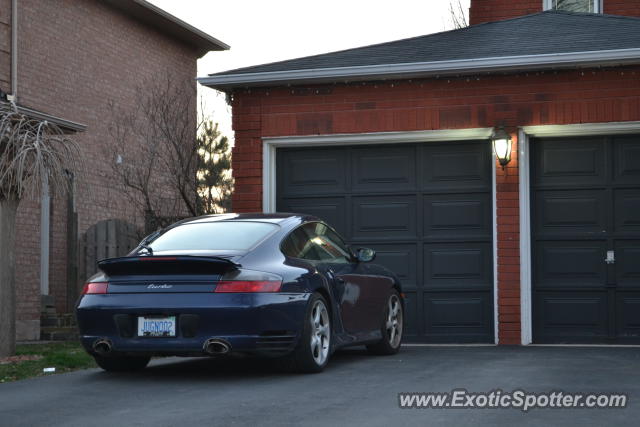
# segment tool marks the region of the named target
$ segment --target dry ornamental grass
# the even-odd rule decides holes
[[[79,148],[75,142],[67,137],[61,129],[56,125],[47,121],[36,120],[18,112],[14,104],[0,105],[0,198],[13,198],[19,200],[25,196],[34,196],[38,197],[41,193],[44,184],[55,190],[66,189],[68,181],[67,172],[77,170],[77,161]]]

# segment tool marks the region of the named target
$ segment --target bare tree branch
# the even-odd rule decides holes
[[[231,185],[225,180],[202,181],[202,177],[229,173],[228,153],[221,154],[217,151],[213,162],[204,161],[202,156],[209,156],[199,133],[212,137],[211,126],[207,117],[197,117],[195,106],[196,91],[192,84],[177,79],[168,73],[159,79],[147,82],[137,90],[138,109],[131,113],[110,102],[111,117],[109,129],[114,143],[110,148],[109,156],[116,181],[138,212],[146,218],[150,229],[166,225],[180,218],[218,212],[223,209],[224,203],[203,202],[203,194],[214,194],[202,189],[203,185],[227,185],[228,189],[219,193],[217,198],[229,198]],[[224,168],[211,171],[203,170],[225,164]],[[221,149],[228,151],[228,145],[225,137]],[[216,127],[214,139],[220,137]]]
[[[449,7],[449,20],[454,29],[459,29],[464,28],[469,26],[467,15],[468,6],[465,11],[465,8],[462,4],[462,0],[450,0]]]

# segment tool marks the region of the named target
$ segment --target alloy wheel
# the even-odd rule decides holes
[[[389,345],[394,348],[398,347],[402,338],[403,318],[402,305],[397,295],[393,294],[388,301],[388,308],[387,313],[386,328]]]
[[[329,353],[330,334],[331,334],[330,328],[329,315],[323,300],[316,300],[313,306],[310,319],[311,325],[310,343],[312,355],[315,362],[318,366],[323,365],[327,360]]]

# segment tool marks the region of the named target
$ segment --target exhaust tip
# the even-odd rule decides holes
[[[207,355],[216,356],[228,354],[231,350],[231,346],[226,341],[219,339],[214,338],[210,338],[204,342],[203,346],[203,350]]]
[[[112,344],[110,340],[104,339],[100,339],[95,341],[92,347],[95,353],[102,356],[109,354],[112,350]]]

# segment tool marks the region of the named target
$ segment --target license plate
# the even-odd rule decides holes
[[[145,337],[176,337],[176,316],[158,317],[149,317],[145,316],[143,317],[138,317],[138,336]]]

